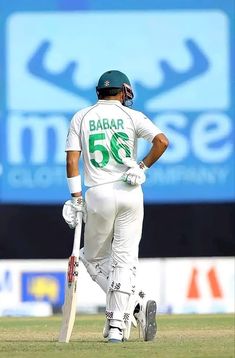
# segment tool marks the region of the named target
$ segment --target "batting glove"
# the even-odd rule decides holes
[[[78,217],[77,212],[82,212],[83,215],[82,215],[84,223],[86,223],[87,213],[86,206],[85,202],[81,196],[79,197],[72,197],[71,200],[66,201],[63,207],[62,214],[64,219],[71,229],[74,229],[78,223],[79,218]]]
[[[134,186],[136,185],[140,185],[144,183],[146,179],[145,172],[148,169],[143,162],[140,162],[139,164],[134,160],[130,158],[124,158],[123,161],[123,163],[129,167],[130,169],[125,172],[122,177],[122,180],[127,183]]]

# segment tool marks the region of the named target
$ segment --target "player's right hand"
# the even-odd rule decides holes
[[[77,224],[79,219],[77,213],[82,211],[82,215],[84,223],[86,223],[87,214],[86,205],[84,200],[81,196],[79,197],[72,197],[71,200],[66,201],[63,207],[62,214],[64,219],[71,229],[75,228]]]
[[[136,185],[140,185],[144,183],[146,179],[145,173],[146,167],[137,163],[136,161],[130,158],[124,158],[123,161],[123,163],[129,167],[131,168],[125,172],[122,176],[122,180],[127,183],[134,186]]]

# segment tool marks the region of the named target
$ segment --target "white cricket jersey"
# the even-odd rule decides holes
[[[122,163],[122,158],[129,157],[136,159],[137,147],[137,138],[143,138],[150,142],[157,135],[163,132],[153,124],[154,123],[142,113],[124,106],[118,100],[99,100],[96,104],[79,111],[72,118],[66,142],[66,151],[81,151],[83,156],[84,168],[84,184],[89,187],[106,183],[114,182],[120,180],[123,173],[127,171],[128,167]]]

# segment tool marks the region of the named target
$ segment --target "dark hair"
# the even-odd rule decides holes
[[[98,93],[98,99],[103,99],[110,96],[114,96],[123,91],[122,90],[121,88],[105,88],[103,89],[99,89],[97,95]]]

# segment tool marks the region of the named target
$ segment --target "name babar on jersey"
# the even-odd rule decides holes
[[[124,129],[124,126],[123,119],[114,119],[102,118],[104,119],[90,120],[89,121],[89,129],[90,131],[107,130],[107,129],[116,130]]]

